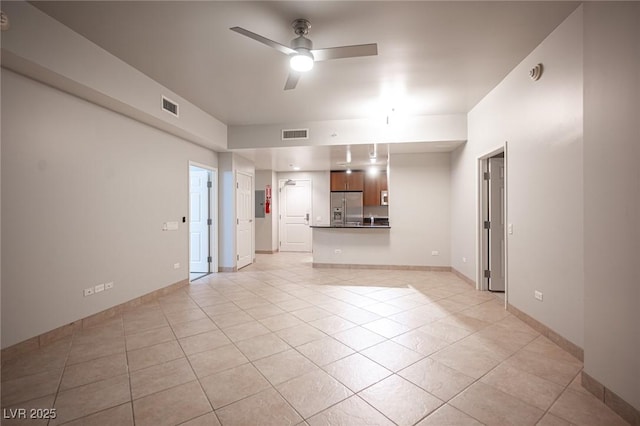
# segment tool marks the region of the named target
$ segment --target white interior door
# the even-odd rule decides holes
[[[280,251],[307,252],[311,252],[312,232],[310,226],[310,216],[312,212],[312,207],[311,203],[312,197],[312,186],[310,180],[282,180],[279,185],[280,189],[280,214],[279,218],[280,240]]]
[[[489,290],[494,291],[505,291],[505,267],[504,263],[505,255],[505,245],[504,236],[505,224],[504,163],[504,158],[490,158],[488,161],[489,177],[489,195],[488,200],[490,229],[489,227],[489,268],[490,272],[489,285]]]
[[[190,273],[209,273],[209,227],[208,223],[209,217],[209,189],[208,185],[210,172],[206,170],[198,168],[192,166],[189,171],[190,191],[190,221],[189,225],[190,235]]]
[[[239,172],[237,174],[237,185],[236,197],[237,203],[236,207],[237,219],[237,268],[239,269],[252,263],[253,257],[253,205],[252,201],[253,189],[253,176]]]

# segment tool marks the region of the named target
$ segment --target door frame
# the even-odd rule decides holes
[[[488,191],[484,181],[484,173],[488,168],[488,159],[504,152],[504,212],[505,218],[504,237],[505,247],[504,254],[505,284],[505,308],[508,304],[509,285],[508,250],[509,241],[507,229],[509,225],[508,202],[508,143],[506,140],[503,145],[497,147],[481,156],[477,160],[477,210],[476,214],[477,218],[476,225],[476,290],[489,291],[487,282],[484,276],[484,271],[488,265],[488,255],[486,234],[484,230],[485,213],[488,205]]]
[[[297,182],[300,181],[308,181],[310,193],[309,196],[309,217],[308,226],[310,227],[313,222],[314,213],[313,206],[313,179],[310,177],[288,178],[279,178],[278,181],[278,251],[281,251],[283,238],[282,213],[282,206],[284,205],[282,201],[282,190],[284,187],[286,182],[291,181]],[[311,253],[313,250],[313,233],[310,228],[311,236],[309,252],[299,252],[302,253]]]
[[[238,213],[237,209],[238,197],[237,193],[238,183],[238,175],[243,175],[249,177],[251,181],[250,198],[251,196],[250,206],[250,212],[254,211],[255,199],[255,175],[244,171],[237,170],[235,174],[234,193],[234,197],[235,203],[234,208],[236,219],[238,219]],[[242,266],[245,267],[255,263],[255,218],[252,212],[252,215],[250,220],[251,226],[251,245],[250,249],[251,255],[251,260],[249,264]],[[236,254],[235,267],[236,271],[242,268],[238,266],[239,249],[238,236],[238,228],[236,224],[235,229],[235,248]]]
[[[187,247],[188,261],[190,264],[191,254],[191,249],[190,238],[191,234],[190,225],[191,212],[190,191],[190,168],[193,166],[206,170],[210,172],[212,185],[209,194],[209,212],[212,220],[212,224],[209,228],[209,255],[213,259],[209,266],[208,274],[214,273],[218,272],[218,172],[217,168],[201,163],[189,160],[187,168],[187,208],[188,230]],[[189,267],[189,274],[191,272]]]

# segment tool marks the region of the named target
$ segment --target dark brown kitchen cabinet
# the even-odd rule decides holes
[[[351,173],[347,173],[344,171],[332,171],[330,181],[331,179],[331,191],[364,191],[364,175],[365,175],[363,171],[352,171]]]
[[[366,206],[377,206],[381,205],[381,193],[388,190],[387,176],[386,171],[381,171],[375,175],[366,174],[364,181],[363,204]]]

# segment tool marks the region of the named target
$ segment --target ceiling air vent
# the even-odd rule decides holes
[[[164,96],[162,96],[162,109],[167,112],[177,117],[178,117],[178,104],[172,101]]]
[[[293,140],[308,139],[308,137],[309,129],[283,129],[282,132],[282,140]]]

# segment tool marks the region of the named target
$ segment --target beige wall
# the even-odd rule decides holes
[[[550,35],[468,114],[468,142],[452,154],[452,266],[471,278],[476,279],[476,264],[478,209],[478,158],[508,143],[507,162],[507,221],[513,224],[513,235],[508,235],[508,299],[511,304],[535,318],[579,346],[583,346],[584,326],[583,299],[584,285],[583,232],[582,93],[583,88],[582,59],[582,10],[578,9]],[[529,78],[529,69],[537,63],[543,63],[544,72],[536,83]],[[543,292],[545,301],[539,302],[534,297],[535,289]]]
[[[584,123],[585,295],[585,371],[607,387],[640,410],[640,273],[638,267],[640,252],[640,123],[638,119],[640,108],[640,3],[588,3],[584,5],[585,68]]]
[[[2,74],[2,278],[2,348],[168,285],[188,278],[188,227],[181,218],[188,215],[188,164],[190,160],[213,167],[217,167],[217,155],[213,152],[121,115],[3,69]],[[114,289],[88,297],[83,297],[82,289],[110,281],[115,282]],[[180,222],[179,231],[162,231],[162,224],[167,221]],[[174,263],[181,263],[180,269],[173,269]]]
[[[274,251],[278,249],[277,226],[278,217],[277,214],[277,205],[273,205],[274,199],[277,203],[277,184],[276,173],[272,170],[257,170],[255,186],[257,191],[264,191],[267,185],[271,185],[272,191],[271,214],[265,214],[265,218],[256,218],[256,234],[255,247],[257,251]]]
[[[338,229],[314,230],[313,251],[315,263],[371,264],[417,266],[450,266],[450,162],[448,153],[423,154],[396,154],[391,156],[389,174],[389,214],[391,230],[342,230]],[[432,256],[431,251],[439,251],[439,256]],[[340,249],[342,253],[336,254],[334,249]]]

